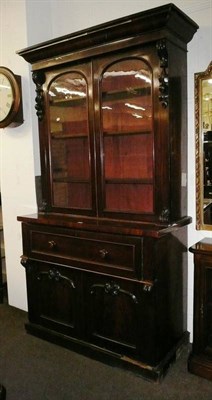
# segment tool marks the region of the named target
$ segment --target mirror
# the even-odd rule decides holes
[[[205,72],[195,73],[195,124],[196,146],[196,229],[212,230],[212,62],[211,62]]]

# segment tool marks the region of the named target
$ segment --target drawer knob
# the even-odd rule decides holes
[[[49,247],[51,249],[55,249],[56,247],[56,242],[52,240],[50,241],[48,241]]]
[[[101,258],[104,259],[108,256],[109,252],[107,250],[103,249],[102,248],[99,252]]]

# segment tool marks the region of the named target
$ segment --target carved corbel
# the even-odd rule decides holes
[[[47,213],[49,210],[48,204],[46,200],[42,200],[41,204],[39,204],[38,209],[41,213],[42,212]]]
[[[32,75],[33,82],[35,83],[36,87],[36,92],[35,103],[36,114],[38,117],[39,121],[42,121],[44,114],[44,98],[42,86],[45,81],[45,74],[41,71],[34,71]]]
[[[168,208],[163,208],[162,212],[161,213],[159,218],[161,222],[166,223],[170,222],[169,221],[170,216],[170,212]]]
[[[25,268],[28,273],[31,273],[33,270],[33,262],[26,256],[22,255],[20,258],[20,262],[23,267]]]
[[[157,42],[156,46],[158,54],[159,60],[160,58],[160,63],[161,73],[159,77],[159,90],[160,92],[159,99],[163,107],[165,108],[168,106],[169,98],[168,90],[169,88],[169,82],[167,68],[168,70],[168,54],[165,40],[161,40]]]
[[[23,267],[26,268],[29,263],[29,258],[26,256],[22,255],[20,258],[20,262]]]

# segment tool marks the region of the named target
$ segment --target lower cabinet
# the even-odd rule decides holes
[[[141,283],[130,282],[109,276],[101,276],[87,272],[77,271],[66,266],[56,265],[38,261],[28,260],[27,273],[27,281],[29,316],[29,322],[68,336],[76,337],[103,348],[130,356],[139,357],[149,354],[150,349],[148,344],[151,340],[151,353],[153,343],[150,338],[150,325],[153,314],[154,293],[152,286]]]
[[[169,365],[175,358],[180,347],[189,337],[184,329],[183,314],[184,310],[183,297],[182,265],[179,269],[179,260],[184,249],[177,237],[169,234],[160,238],[104,234],[88,233],[71,229],[53,228],[42,225],[23,224],[23,242],[24,252],[21,263],[26,268],[29,322],[25,325],[28,332],[63,345],[86,350],[98,357],[112,360],[116,364],[135,370],[148,379],[159,380],[165,373]]]

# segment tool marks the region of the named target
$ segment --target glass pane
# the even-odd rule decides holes
[[[48,92],[49,96],[50,114],[51,148],[51,157],[52,193],[53,205],[57,207],[78,208],[91,208],[91,183],[90,160],[88,117],[87,82],[81,74],[70,72],[57,77],[51,84]]]
[[[153,196],[152,189],[153,191],[152,185],[136,184],[124,183],[126,184],[114,184],[108,183],[110,184],[106,184],[106,208],[112,211],[121,212],[119,211],[128,212],[151,212],[153,207]]]
[[[108,179],[118,178],[127,179],[148,179],[152,180],[153,176],[152,144],[152,135],[129,135],[122,137],[112,137],[114,136],[105,137],[105,146],[104,150],[105,160],[105,178]]]
[[[205,79],[201,81],[202,88],[201,93],[202,91],[202,102],[201,106],[202,112],[202,127],[203,133],[210,132],[212,132],[212,79]]]
[[[203,135],[203,171],[204,193],[204,223],[210,225],[212,224],[212,79],[202,79],[201,82],[201,126],[200,128]]]
[[[154,178],[153,161],[154,148],[152,121],[152,73],[147,63],[140,59],[136,59],[132,58],[123,60],[113,64],[104,72],[102,82],[102,109],[103,163],[103,174],[105,181],[104,187],[105,197],[105,210],[121,212],[153,212],[154,207],[153,196],[153,182]]]
[[[152,79],[150,70],[147,64],[140,60],[136,59],[127,59],[113,64],[107,69],[103,75],[102,86],[102,109],[103,131],[109,133],[152,131],[152,108],[151,85]]]

